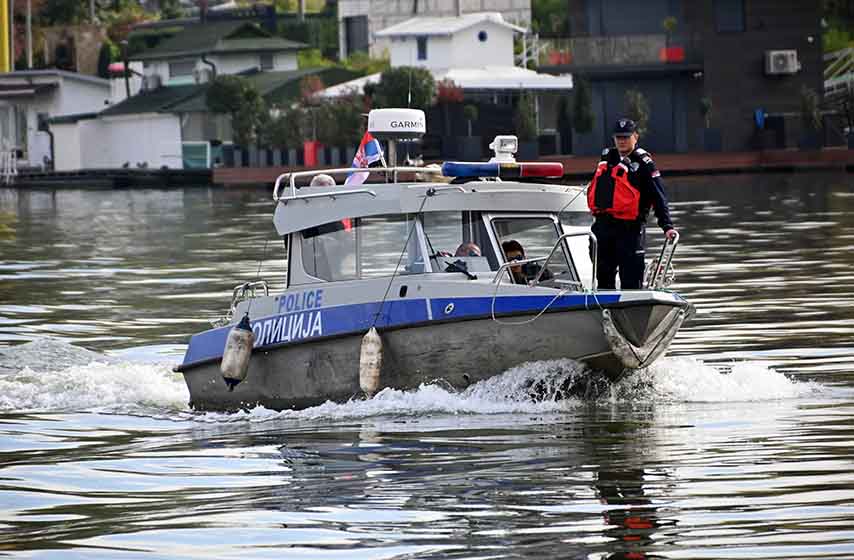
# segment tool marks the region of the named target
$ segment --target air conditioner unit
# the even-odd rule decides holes
[[[161,78],[159,74],[152,74],[143,77],[142,88],[147,91],[154,90],[160,88],[162,83]]]
[[[197,68],[193,71],[194,79],[196,84],[200,84],[209,83],[212,77],[212,70],[209,68]]]
[[[797,51],[793,49],[787,50],[770,50],[765,52],[765,75],[785,75],[797,73],[802,68],[798,60]]]

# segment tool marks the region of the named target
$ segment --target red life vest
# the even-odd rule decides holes
[[[601,160],[587,191],[588,206],[593,214],[607,214],[617,219],[626,220],[634,220],[638,218],[639,212],[640,193],[628,180],[628,169],[625,164],[621,163],[610,167],[607,162]]]

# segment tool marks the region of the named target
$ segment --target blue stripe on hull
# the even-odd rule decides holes
[[[251,321],[256,339],[254,348],[262,348],[266,346],[301,342],[315,338],[362,332],[367,330],[374,322],[374,317],[382,307],[380,301],[371,303],[344,305],[283,314]],[[462,320],[491,315],[493,302],[493,297],[471,297],[467,298],[438,298],[429,300],[430,310],[426,299],[398,300],[386,303],[376,321],[377,328],[397,327],[434,321]],[[221,357],[231,325],[199,333],[191,338],[183,363],[189,364]],[[553,300],[555,296],[543,295],[539,296],[506,296],[495,298],[494,310],[496,314],[519,313],[538,313]],[[551,304],[550,310],[581,308],[597,304],[589,295],[562,295]],[[599,304],[607,304],[619,301],[620,296],[616,294],[603,294],[596,297]]]

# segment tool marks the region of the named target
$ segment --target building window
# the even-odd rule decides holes
[[[478,34],[478,40],[481,42],[486,42],[488,38],[488,34],[485,30],[481,30]]]
[[[716,28],[717,32],[743,32],[745,29],[745,19],[744,0],[715,0],[714,4]]]
[[[417,37],[417,60],[427,60],[427,37]]]
[[[183,61],[169,62],[169,78],[189,76],[193,76],[193,72],[195,68],[195,60],[187,60]]]
[[[261,53],[260,56],[260,70],[265,71],[273,70],[274,66],[274,58],[272,53]]]

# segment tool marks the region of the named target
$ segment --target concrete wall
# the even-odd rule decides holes
[[[53,125],[52,129],[55,136],[56,169],[62,171],[99,168],[121,168],[126,162],[134,169],[141,163],[147,163],[148,168],[156,169],[165,165],[173,169],[182,169],[180,120],[176,115],[153,114],[142,114],[82,120],[72,124]]]
[[[418,60],[417,53],[417,41],[416,37],[393,38],[390,43],[391,67],[404,66],[414,66],[435,69],[449,68],[453,62],[452,38],[445,36],[429,36],[427,40],[427,60]]]
[[[515,32],[511,29],[489,22],[485,21],[463,30],[453,36],[452,57],[452,66],[514,66],[513,41]],[[482,31],[486,33],[486,41],[481,41],[478,35]]]
[[[690,41],[700,49],[698,60],[689,60],[685,66],[653,63],[641,68],[627,63],[590,77],[593,82],[594,110],[597,119],[594,133],[575,140],[574,148],[588,154],[608,134],[609,120],[623,110],[622,92],[628,87],[637,87],[646,94],[652,106],[649,147],[661,151],[702,150],[703,119],[700,110],[700,99],[707,96],[712,102],[711,127],[721,131],[724,151],[750,150],[758,147],[754,111],[759,109],[785,123],[786,147],[796,147],[802,134],[800,116],[801,88],[805,86],[822,93],[823,65],[821,49],[820,4],[795,0],[743,0],[744,31],[722,32],[717,29],[715,0],[651,0],[642,4],[632,0],[567,0],[568,29],[573,37],[624,37],[642,33],[662,33],[661,20],[671,14],[678,19],[674,41]],[[764,71],[766,50],[796,49],[802,68],[793,75],[769,76]],[[570,64],[560,71],[575,71]],[[664,133],[669,138],[657,138]]]
[[[757,0],[745,1],[745,30],[741,32],[718,32],[715,27],[714,2],[707,0],[698,7],[686,2],[687,15],[702,35],[704,56],[702,81],[705,95],[711,99],[713,105],[712,126],[722,129],[724,150],[742,150],[754,147],[755,129],[753,115],[754,109],[761,108],[768,114],[788,115],[786,135],[788,146],[796,146],[800,135],[799,109],[801,88],[805,86],[821,93],[823,89],[823,67],[820,24],[821,10],[819,3],[803,2],[796,0]],[[764,73],[765,51],[777,49],[796,49],[802,68],[796,75],[768,76]],[[698,114],[697,106],[688,106],[689,113]]]
[[[55,156],[54,169],[58,171],[69,171],[78,170],[83,168],[82,159],[82,152],[80,140],[80,121],[77,122],[51,125],[51,130],[54,136],[55,150]]]

